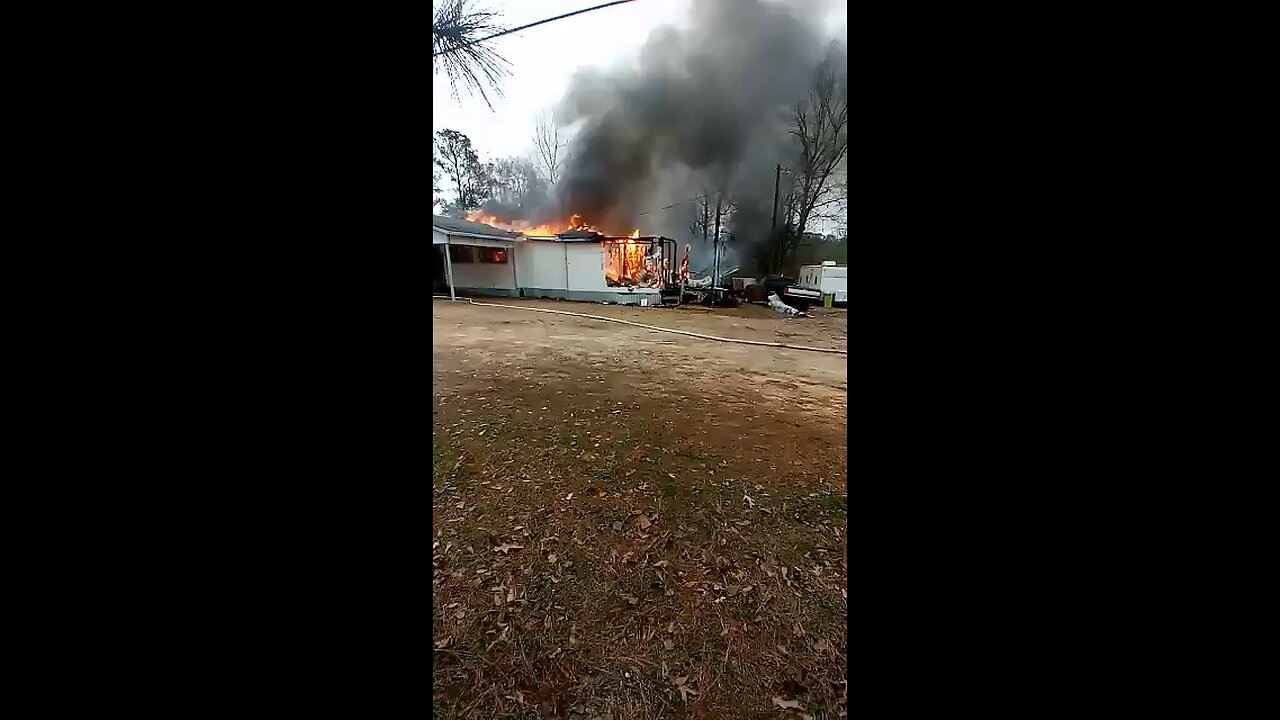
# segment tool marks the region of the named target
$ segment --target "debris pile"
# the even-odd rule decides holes
[[[783,302],[776,293],[770,293],[768,297],[768,303],[771,309],[777,312],[796,317],[812,317],[807,313],[803,312]]]

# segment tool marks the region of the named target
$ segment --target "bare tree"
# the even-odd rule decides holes
[[[536,159],[540,168],[544,173],[549,183],[553,185],[557,182],[561,165],[561,151],[564,146],[560,139],[559,127],[550,112],[545,112],[538,118],[535,130],[534,142],[536,149]]]
[[[800,159],[796,174],[796,232],[803,234],[811,217],[815,210],[841,201],[840,182],[832,182],[834,172],[846,158],[848,147],[848,101],[847,74],[842,66],[845,55],[840,47],[834,45],[815,73],[813,84],[806,97],[795,108],[792,134],[798,141],[800,148]]]
[[[694,218],[690,225],[690,230],[695,238],[700,236],[705,243],[710,236],[712,225],[711,208],[709,198],[712,193],[704,187],[696,199],[694,214]]]
[[[835,172],[844,169],[848,148],[848,91],[845,49],[840,43],[833,43],[822,62],[815,71],[812,84],[806,95],[793,110],[793,126],[790,133],[795,139],[799,151],[784,204],[786,224],[775,233],[777,252],[774,257],[778,269],[794,251],[803,237],[811,220],[826,216],[833,218],[847,200],[846,172]]]
[[[490,47],[486,41],[502,31],[502,27],[496,22],[500,14],[471,6],[471,0],[443,0],[434,13],[432,24],[433,54],[433,69],[437,73],[443,70],[450,83],[453,96],[457,100],[459,83],[481,96],[489,107],[493,109],[485,89],[486,85],[498,96],[503,95],[498,81],[508,73],[509,62]]]
[[[694,216],[689,228],[693,237],[702,239],[701,247],[715,257],[716,245],[711,241],[718,238],[720,243],[726,243],[730,237],[728,233],[729,221],[738,207],[728,192],[718,192],[704,186],[694,201]]]

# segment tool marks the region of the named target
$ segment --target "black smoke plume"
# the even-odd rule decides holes
[[[787,133],[791,107],[802,96],[827,43],[819,24],[825,2],[765,2],[761,0],[694,0],[686,25],[655,29],[632,64],[607,71],[586,71],[576,74],[558,111],[561,123],[577,127],[556,192],[560,216],[576,212],[603,229],[641,227],[644,233],[658,232],[681,239],[690,238],[688,208],[638,215],[669,203],[685,201],[705,190],[722,191],[736,201],[740,217],[727,227],[735,232],[735,242],[755,243],[757,229],[767,234],[776,163],[784,160],[790,146]]]

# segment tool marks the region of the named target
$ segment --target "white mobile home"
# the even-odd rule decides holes
[[[478,223],[433,216],[433,244],[444,246],[448,251],[437,251],[434,256],[443,260],[443,270],[437,273],[437,282],[465,294],[567,299],[641,305],[661,304],[659,289],[670,275],[675,242],[665,238],[615,238],[592,232],[568,232],[546,237],[527,237]]]
[[[834,261],[825,261],[820,265],[801,266],[798,281],[799,286],[818,290],[824,295],[830,294],[834,296],[833,300],[837,303],[847,303],[847,266],[837,266]]]

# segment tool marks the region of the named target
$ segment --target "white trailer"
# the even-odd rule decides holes
[[[834,261],[825,261],[820,265],[801,266],[798,282],[800,286],[820,291],[823,295],[832,294],[836,303],[847,303],[847,266],[837,266]]]

